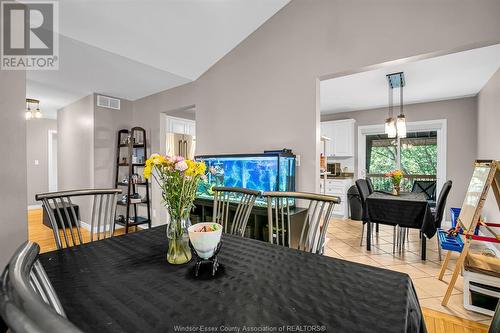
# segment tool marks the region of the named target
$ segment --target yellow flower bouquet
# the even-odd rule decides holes
[[[167,229],[167,236],[169,243],[167,257],[167,261],[172,264],[180,264],[188,262],[191,258],[191,252],[189,246],[189,240],[187,232],[189,225],[189,214],[194,205],[193,204],[199,182],[205,177],[206,166],[204,162],[198,162],[178,156],[171,157],[154,154],[146,161],[144,171],[144,177],[147,179],[153,177],[162,191],[162,202],[169,212],[170,218],[170,222]]]
[[[403,173],[401,170],[397,169],[396,169],[385,175],[386,177],[390,177],[392,181],[393,185],[393,192],[395,195],[399,195],[400,193],[400,184],[403,177]]]

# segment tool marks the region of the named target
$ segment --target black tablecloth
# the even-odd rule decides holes
[[[225,235],[219,259],[223,266],[214,280],[196,280],[191,273],[192,264],[173,266],[166,263],[167,244],[164,226],[152,229],[44,254],[40,258],[70,320],[86,332],[171,332],[187,326],[198,326],[193,331],[200,331],[199,324],[206,328],[215,327],[220,332],[225,327],[260,327],[261,332],[273,331],[284,325],[319,325],[318,330],[334,332],[426,332],[420,307],[410,278],[405,274],[290,249],[255,240]],[[297,327],[284,326],[285,333]]]
[[[432,238],[435,234],[437,230],[434,223],[434,219],[424,193],[408,193],[404,192],[397,196],[390,194],[379,192],[374,192],[368,196],[366,204],[368,217],[371,222],[394,225],[398,225],[404,227],[420,229],[428,238]]]

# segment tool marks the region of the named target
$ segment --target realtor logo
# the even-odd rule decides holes
[[[2,70],[58,70],[58,3],[55,1],[1,1],[1,53],[0,58]]]

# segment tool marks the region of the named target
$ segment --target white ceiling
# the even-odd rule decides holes
[[[195,80],[291,0],[154,0],[132,1],[104,0],[66,0],[59,2],[60,22],[60,62],[58,71],[29,71],[27,78],[27,97],[40,99],[42,112],[49,117],[54,117],[56,110],[88,94],[96,92],[127,99],[133,100]]]
[[[403,71],[405,75],[406,83],[404,90],[404,103],[409,104],[450,99],[476,95],[491,77],[500,67],[500,44],[466,51],[428,59],[396,65],[322,81],[320,85],[320,94],[321,112],[325,114],[388,107],[388,87],[386,75],[391,73]],[[394,98],[395,102],[399,101],[399,96],[396,89]]]

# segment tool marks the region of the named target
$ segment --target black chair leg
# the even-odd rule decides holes
[[[379,225],[380,224],[376,223],[376,233],[380,232],[379,231]]]

